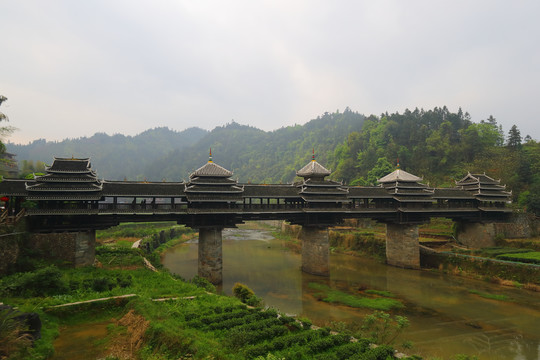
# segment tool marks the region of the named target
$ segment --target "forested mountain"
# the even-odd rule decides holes
[[[215,162],[233,171],[240,182],[267,183],[292,182],[295,177],[295,173],[310,160],[313,149],[319,162],[331,170],[333,179],[361,185],[375,184],[377,179],[395,169],[398,159],[402,169],[423,177],[425,182],[433,186],[451,186],[469,172],[486,172],[489,176],[499,179],[513,191],[515,203],[540,214],[540,143],[527,136],[524,140],[515,125],[506,135],[493,117],[474,124],[466,112],[451,113],[446,107],[430,109],[366,117],[347,108],[344,112],[327,113],[303,125],[291,126],[268,132],[233,122],[209,131],[193,128],[179,132],[163,128],[152,129],[133,137],[118,135],[97,134],[91,137],[57,142],[35,141],[28,145],[7,144],[8,151],[17,154],[20,167],[27,172],[31,169],[27,160],[50,162],[53,155],[67,157],[91,157],[93,165],[100,177],[112,180],[127,179],[131,180],[178,181],[187,178],[191,172],[206,163],[210,147]]]
[[[510,130],[506,139],[501,127],[493,117],[478,123],[471,122],[469,115],[460,110],[456,113],[452,113],[445,107],[426,111],[417,109],[413,111],[407,110],[402,114],[386,114],[367,118],[361,131],[350,133],[344,142],[335,148],[334,155],[328,165],[336,171],[331,175],[336,179],[342,179],[349,183],[362,185],[375,184],[377,179],[394,169],[398,161],[402,169],[422,177],[433,186],[452,186],[468,172],[484,172],[495,179],[499,179],[512,190],[515,203],[520,206],[528,207],[540,215],[540,143],[527,136],[522,144],[522,138],[515,124]]]
[[[90,137],[85,137],[60,141],[47,141],[43,139],[36,140],[27,145],[7,144],[7,151],[16,154],[19,166],[23,173],[40,170],[39,162],[51,165],[53,156],[62,157],[91,157],[93,168],[97,170],[99,176],[108,179],[134,179],[139,178],[143,179],[145,175],[142,171],[147,164],[163,157],[173,150],[187,147],[193,144],[206,135],[207,131],[197,128],[190,128],[180,132],[174,131],[164,127],[147,130],[137,136],[128,136],[117,134],[111,136],[103,133],[97,133]]]
[[[170,180],[186,179],[191,172],[201,166],[207,161],[210,147],[215,162],[234,172],[234,176],[243,182],[266,183],[291,182],[295,177],[295,172],[304,166],[311,158],[313,148],[319,161],[324,164],[329,162],[336,146],[344,141],[349,133],[360,131],[363,124],[364,116],[347,108],[343,113],[327,113],[305,124],[286,127],[270,132],[266,132],[252,127],[238,124],[234,122],[222,127],[215,128],[194,145],[184,149],[174,151],[160,161],[150,164],[146,167],[145,174],[156,174]]]

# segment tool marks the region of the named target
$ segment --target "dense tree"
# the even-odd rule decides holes
[[[380,157],[377,161],[374,167],[368,172],[367,176],[366,185],[370,185],[372,186],[377,185],[377,181],[384,176],[394,171],[394,166],[384,157]]]
[[[4,138],[10,134],[15,130],[15,128],[11,126],[3,125],[5,126],[0,126],[0,154],[1,154],[5,153],[6,149],[5,145],[3,142]],[[9,120],[7,116],[2,112],[0,112],[0,122],[6,122]],[[4,95],[0,95],[0,107],[7,99]]]
[[[521,147],[522,138],[519,130],[516,125],[513,125],[509,131],[507,141],[507,145],[508,147],[513,149],[517,149]]]

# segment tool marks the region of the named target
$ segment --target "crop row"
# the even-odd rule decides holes
[[[348,342],[335,347],[326,352],[315,355],[313,357],[314,360],[345,360],[362,353],[366,352],[369,348],[370,341],[366,339],[360,339],[356,342]]]
[[[244,352],[247,358],[254,358],[259,356],[263,356],[270,352],[281,350],[296,345],[305,345],[316,339],[330,335],[328,329],[318,329],[320,330],[312,331],[308,330],[297,333],[292,333],[276,338],[271,341],[251,346],[245,348]]]
[[[244,304],[239,304],[241,305],[219,306],[206,308],[197,310],[196,312],[191,312],[184,314],[185,321],[190,321],[214,315],[219,314],[229,313],[241,310],[246,310],[247,306]]]
[[[212,330],[227,329],[251,323],[270,318],[276,318],[277,316],[276,312],[272,311],[262,311],[254,309],[249,310],[245,309],[231,312],[206,316],[186,322],[189,327]]]
[[[515,253],[513,254],[507,253],[499,255],[496,258],[500,260],[514,261],[528,263],[536,264],[540,264],[540,252],[528,252],[524,253]]]

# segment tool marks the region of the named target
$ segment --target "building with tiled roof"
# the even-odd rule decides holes
[[[420,182],[424,179],[400,169],[398,169],[393,172],[379,179],[378,181],[383,188],[390,194],[391,194],[394,200],[400,203],[401,208],[429,207],[433,200],[432,198],[434,191],[426,185]]]
[[[46,174],[38,176],[34,174],[34,181],[29,181],[25,183],[26,190],[28,194],[27,200],[57,200],[61,201],[66,200],[91,200],[96,201],[101,199],[102,182],[97,178],[97,174],[92,170],[89,158],[82,159],[70,158],[57,158],[55,157],[51,166],[45,168]]]
[[[496,180],[484,174],[471,174],[470,172],[463,178],[455,183],[457,187],[473,196],[477,200],[485,205],[492,204],[501,205],[510,201],[512,193],[507,191],[505,185],[500,185],[500,180]]]
[[[189,203],[195,207],[199,206],[203,203],[210,204],[227,204],[231,205],[242,201],[243,187],[239,186],[237,182],[230,178],[234,173],[213,162],[211,152],[207,163],[189,175],[189,182],[185,184],[184,191]]]
[[[350,201],[347,196],[348,192],[347,188],[342,187],[342,183],[323,179],[332,173],[327,169],[316,161],[313,153],[312,159],[309,163],[296,173],[298,177],[303,177],[303,181],[297,185],[298,191],[301,198],[307,203],[309,207],[333,207],[340,206],[344,203],[349,203]]]

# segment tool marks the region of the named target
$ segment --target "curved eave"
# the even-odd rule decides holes
[[[410,199],[406,198],[394,197],[394,200],[404,203],[431,203],[433,202],[432,199]]]
[[[27,190],[30,194],[34,192],[65,192],[101,192],[102,188],[101,187],[87,188],[40,188],[28,187]]]
[[[84,170],[65,170],[53,169],[49,167],[46,167],[45,170],[48,173],[68,174],[70,173],[75,174],[86,174],[86,173],[95,175],[97,173],[93,170],[88,170],[90,169]]]
[[[25,198],[28,200],[44,201],[49,200],[72,201],[85,201],[89,200],[98,201],[103,197],[101,196],[62,196],[58,196],[46,194],[42,195],[29,195]]]
[[[307,197],[302,199],[308,203],[321,203],[319,202],[326,203],[348,203],[351,201],[348,199],[314,199]]]
[[[186,189],[185,192],[186,196],[188,196],[191,194],[241,194],[244,192],[242,191],[220,191],[192,190]]]
[[[76,177],[71,178],[67,177],[57,178],[35,177],[35,181],[39,183],[60,183],[71,182],[86,183],[99,182],[99,180],[96,175],[96,177],[82,178],[74,178]]]
[[[309,191],[312,189],[303,189],[298,193],[301,194],[310,194],[317,195],[340,196],[346,196],[347,194],[347,192],[343,191],[331,191],[327,192],[315,191]]]
[[[478,209],[484,212],[496,212],[509,213],[513,212],[513,210],[509,208],[504,207],[500,208],[484,207],[478,207]]]
[[[179,193],[175,194],[165,193],[162,194],[158,193],[139,193],[135,194],[119,193],[108,193],[102,192],[102,196],[105,197],[110,197],[131,198],[135,197],[140,198],[178,198],[185,197],[185,193]]]

